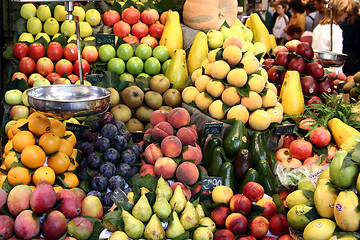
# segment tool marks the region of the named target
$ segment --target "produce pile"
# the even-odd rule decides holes
[[[296,40],[290,41],[284,46],[278,46],[257,14],[251,14],[244,24],[237,18],[237,0],[135,1],[128,0],[81,4],[76,2],[73,14],[79,17],[81,44],[76,45],[75,22],[65,19],[65,8],[62,3],[40,4],[25,3],[21,5],[17,22],[17,41],[4,52],[4,57],[10,60],[12,71],[4,90],[3,145],[0,172],[0,239],[174,239],[179,240],[226,239],[282,239],[359,239],[359,153],[360,149],[359,98],[359,73],[350,76],[327,69],[315,55],[310,45]],[[27,89],[55,84],[79,84],[78,46],[81,53],[85,84],[106,88],[110,91],[109,109],[101,115],[66,119],[51,118],[29,107]]]

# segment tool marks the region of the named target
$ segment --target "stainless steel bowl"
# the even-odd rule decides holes
[[[63,85],[56,85],[36,87],[29,90],[27,93],[30,106],[36,110],[41,112],[46,115],[58,118],[67,119],[73,117],[88,116],[105,112],[109,107],[110,91],[105,88],[85,85],[73,85],[65,84]]]
[[[315,57],[321,61],[325,68],[326,67],[342,67],[345,63],[348,55],[346,54],[337,53],[328,51],[316,51],[315,49]]]

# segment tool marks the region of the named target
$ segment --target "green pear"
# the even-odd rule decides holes
[[[184,211],[182,212],[180,217],[180,221],[184,228],[184,229],[188,230],[193,228],[198,225],[200,219],[193,204],[189,201],[187,201],[185,207]]]
[[[121,231],[114,231],[108,239],[109,240],[129,240],[128,236],[126,235],[127,234]]]
[[[208,31],[206,35],[207,35],[207,39],[209,48],[212,49],[220,48],[223,44],[224,39],[223,34],[219,31],[215,30],[211,30],[209,31]]]
[[[33,35],[35,35],[41,32],[42,28],[42,24],[39,18],[35,17],[32,17],[28,19],[27,24],[27,31]]]
[[[179,184],[175,189],[174,193],[171,199],[170,200],[170,204],[173,210],[174,210],[178,213],[180,213],[184,210],[185,206],[185,205],[187,201],[182,190],[181,186]]]
[[[205,213],[201,204],[199,204],[201,203],[197,204],[195,208],[198,214],[200,219],[205,217]]]
[[[242,51],[243,50],[244,50],[248,52],[252,52],[253,44],[250,42],[246,40],[247,41],[243,41]]]
[[[78,6],[74,6],[74,11],[73,9],[72,13],[74,16],[78,16],[79,18],[79,20],[80,22],[85,20],[85,11],[82,7]]]
[[[62,22],[66,20],[66,15],[69,13],[65,10],[65,6],[61,5],[57,5],[54,10],[54,17],[58,22]]]
[[[44,27],[44,32],[48,34],[50,36],[52,36],[59,32],[59,25],[58,21],[54,18],[50,18],[46,20],[43,27]]]
[[[173,220],[169,222],[169,224],[166,230],[166,237],[169,238],[175,238],[179,236],[185,232],[185,230],[180,221],[176,212],[177,211],[173,211],[172,214]]]
[[[51,40],[48,34],[44,33],[40,32],[42,33],[38,33],[35,37],[35,41],[42,37],[48,42],[52,41]]]
[[[76,28],[75,21],[71,20],[66,20],[62,23],[61,28],[61,33],[65,33],[63,34],[67,37],[71,37],[70,36],[76,33]]]
[[[245,32],[242,27],[234,25],[230,27],[230,31],[231,29],[235,34],[238,37],[242,39],[245,37]]]
[[[202,225],[208,228],[211,232],[215,232],[216,228],[216,225],[212,219],[208,217],[204,217],[199,220],[199,225]]]
[[[244,30],[245,34],[244,39],[248,41],[252,41],[253,39],[253,33],[249,28],[245,27],[244,26]]]
[[[33,5],[35,4],[30,3],[27,3],[23,4],[20,10],[20,13],[21,17],[27,20],[31,17],[35,17],[36,15],[37,10],[35,6]]]
[[[151,216],[152,212],[152,210],[147,198],[146,195],[142,195],[134,206],[132,210],[132,215],[143,222],[145,222],[149,220]]]
[[[160,177],[157,183],[156,194],[158,194],[160,193],[164,195],[167,201],[169,201],[171,198],[173,194],[173,192],[169,185],[168,184],[164,179],[163,177]]]
[[[23,32],[25,33],[22,33],[19,37],[18,41],[21,42],[27,42],[31,43],[34,42],[34,38],[32,34],[27,32]]]
[[[100,23],[101,19],[101,16],[98,10],[94,9],[89,9],[88,11],[87,9],[85,16],[86,22],[87,22],[92,26],[96,26]]]
[[[213,234],[208,228],[204,227],[200,227],[196,229],[193,234],[193,240],[209,240],[213,239]]]
[[[80,32],[80,37],[85,38],[91,36],[93,32],[92,28],[88,22],[79,22]]]
[[[165,238],[165,231],[163,228],[160,220],[156,214],[153,214],[145,229],[144,233],[144,237],[149,240],[160,240]]]
[[[162,219],[166,218],[170,216],[172,210],[170,205],[163,194],[161,193],[160,193],[156,195],[156,199],[154,204],[153,207],[154,213],[156,213],[158,217],[162,218]]]
[[[235,36],[235,33],[227,27],[226,26],[222,26],[220,29],[221,34],[222,33],[224,41],[229,37],[234,36]]]
[[[122,217],[124,224],[124,229],[126,234],[131,238],[137,239],[141,237],[143,235],[144,229],[144,224],[139,220],[133,216],[128,212],[124,210],[122,210]]]
[[[37,10],[37,17],[43,22],[44,22],[49,18],[51,18],[51,11],[48,5],[44,4],[43,4],[39,6]]]

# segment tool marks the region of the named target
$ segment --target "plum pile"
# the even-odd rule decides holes
[[[131,187],[126,181],[131,177],[140,171],[136,165],[143,151],[142,147],[138,144],[131,145],[131,133],[124,128],[125,124],[121,121],[115,120],[113,114],[107,112],[93,120],[89,129],[85,130],[82,135],[82,139],[78,143],[78,147],[82,152],[84,157],[80,164],[80,168],[78,175],[80,181],[88,181],[92,190],[88,192],[88,195],[93,195],[99,197],[105,207],[112,206],[111,196],[112,192],[119,186],[126,194],[132,191]]]

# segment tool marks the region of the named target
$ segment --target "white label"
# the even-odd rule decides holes
[[[318,180],[318,179],[322,172],[330,167],[330,163],[329,163],[325,165],[319,169],[312,173],[308,176],[314,187],[316,188],[316,184]]]

